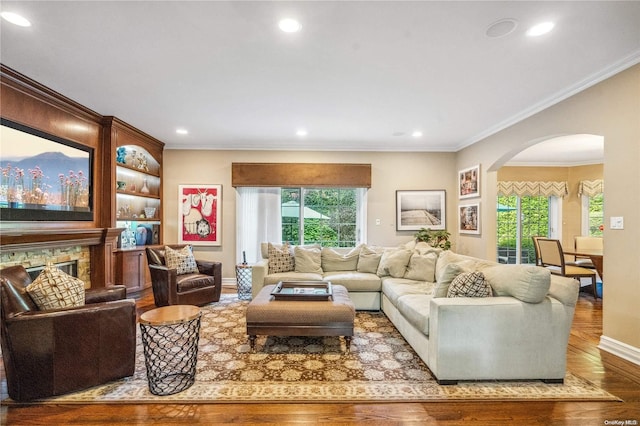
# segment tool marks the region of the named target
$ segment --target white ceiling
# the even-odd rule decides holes
[[[1,21],[0,62],[104,115],[114,115],[165,142],[168,148],[406,151],[456,151],[477,141],[640,61],[640,1],[484,2],[388,2],[281,2],[177,1],[133,2],[85,1],[25,2],[1,1],[1,10],[21,13],[33,23],[26,29]],[[516,19],[518,26],[509,35],[491,38],[486,35],[489,25],[505,18]],[[529,26],[548,19],[557,23],[552,33],[536,38],[524,36]],[[279,18],[296,17],[303,25],[301,32],[287,35],[277,28]],[[294,134],[301,126],[309,131],[303,139]],[[179,126],[190,130],[187,136],[174,133]],[[425,134],[420,138],[410,136],[416,128]]]

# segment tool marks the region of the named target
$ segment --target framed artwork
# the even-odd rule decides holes
[[[445,190],[398,190],[396,193],[396,230],[401,231],[416,231],[422,228],[429,228],[433,230],[442,230],[446,229],[446,194]]]
[[[179,185],[179,211],[178,216],[180,225],[179,230],[178,243],[183,244],[221,246],[221,237],[222,185]]]
[[[465,169],[458,171],[459,191],[459,198],[462,199],[476,197],[480,197],[480,165],[475,165],[475,166]]]
[[[480,209],[479,211],[480,203],[475,203],[473,204],[463,204],[459,205],[459,227],[458,229],[460,234],[480,234]]]

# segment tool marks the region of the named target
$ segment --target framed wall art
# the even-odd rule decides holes
[[[422,228],[429,228],[433,230],[442,230],[446,229],[446,192],[443,190],[398,190],[396,193],[396,230],[401,231],[416,231]]]
[[[222,185],[179,185],[179,211],[178,216],[180,225],[179,230],[178,242],[182,244],[221,246],[221,237]]]
[[[458,220],[459,224],[459,233],[464,234],[480,234],[480,211],[479,209],[480,205],[478,202],[473,204],[463,204],[459,205]]]
[[[480,165],[475,165],[475,166],[465,169],[458,171],[459,191],[459,198],[462,199],[476,197],[480,197]]]

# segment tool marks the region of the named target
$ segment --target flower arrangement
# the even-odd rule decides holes
[[[60,205],[73,207],[80,206],[84,206],[88,205],[88,184],[87,179],[82,171],[76,172],[70,170],[66,176],[62,173],[58,175],[60,186],[61,196]]]

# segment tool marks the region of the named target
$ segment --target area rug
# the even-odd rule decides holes
[[[250,350],[246,336],[245,313],[248,302],[238,300],[235,295],[223,295],[220,302],[203,307],[195,385],[182,392],[167,396],[155,396],[149,392],[142,345],[139,330],[135,374],[131,377],[93,388],[40,402],[60,404],[91,403],[204,403],[329,402],[391,402],[501,400],[533,400],[576,401],[617,400],[617,398],[585,380],[572,374],[567,374],[564,384],[546,384],[539,381],[515,382],[461,382],[457,385],[439,386],[428,369],[383,313],[357,312],[354,337],[348,354],[343,338],[333,337],[316,338],[308,337],[258,337],[255,352]]]

